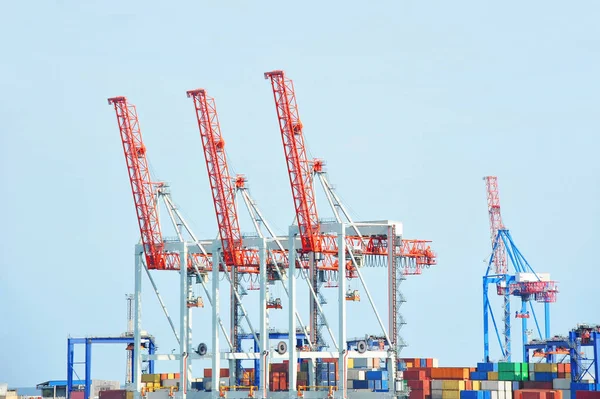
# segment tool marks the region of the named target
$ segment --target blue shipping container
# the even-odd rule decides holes
[[[376,371],[367,371],[366,374],[366,379],[369,380],[387,380],[388,378],[388,372],[385,370],[378,370]]]
[[[382,389],[381,380],[375,380],[374,383],[374,388],[375,390]]]
[[[498,364],[496,363],[477,363],[477,370],[475,371],[482,372],[491,372],[498,371]]]
[[[478,380],[483,381],[487,380],[487,377],[488,373],[483,371],[477,371],[475,372],[471,372],[470,375],[470,379],[473,380]]]
[[[420,359],[420,367],[422,368],[427,367],[427,364],[426,359]]]
[[[483,399],[481,394],[480,393],[484,391],[480,391],[462,390],[464,391],[460,391],[460,399]]]
[[[368,389],[373,390],[375,389],[375,381],[373,380],[368,380]]]
[[[552,382],[554,373],[550,372],[535,372],[535,381],[548,382]]]
[[[328,381],[329,377],[329,373],[326,371],[322,371],[321,374],[321,380],[324,381]]]
[[[382,390],[389,390],[389,381],[387,380],[382,380],[381,384],[382,386]]]
[[[574,391],[592,391],[596,390],[596,388],[595,384],[581,383],[572,382],[571,385],[571,390]]]
[[[336,376],[335,371],[329,373],[329,381],[334,381],[336,380]]]
[[[353,388],[356,389],[367,389],[369,388],[367,380],[353,380]]]

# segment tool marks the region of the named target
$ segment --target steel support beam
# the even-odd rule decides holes
[[[142,271],[143,267],[142,262],[142,258],[143,254],[140,252],[135,252],[135,264],[134,299],[134,349],[138,349],[141,347],[142,317],[141,313],[142,301]],[[134,388],[134,399],[139,399],[142,385],[141,384],[141,369],[142,363],[140,350],[134,350],[133,355],[133,362],[132,385]]]
[[[212,373],[213,377],[212,384],[212,398],[216,399],[219,398],[220,374],[220,361],[219,338],[219,326],[218,322],[219,318],[219,309],[220,305],[219,290],[220,251],[220,248],[214,247],[213,252],[212,288],[212,357]]]
[[[347,317],[346,306],[346,264],[345,225],[341,222],[338,226],[338,276],[339,326],[339,335],[338,339],[339,345],[338,387],[339,397],[343,399],[347,398],[347,349],[345,344],[347,339],[346,321]]]
[[[189,281],[187,271],[187,261],[188,253],[186,243],[182,242],[179,252],[180,258],[180,291],[179,295],[180,299],[180,378],[180,385],[179,398],[186,399],[187,391],[192,386],[188,386],[188,382],[191,377],[188,373],[187,355],[190,350],[190,331],[189,320],[190,312],[188,307],[189,291]]]
[[[259,272],[260,276],[259,280],[260,284],[260,299],[259,303],[260,315],[260,323],[259,327],[260,333],[259,337],[260,343],[259,347],[260,357],[260,365],[259,370],[261,375],[258,376],[259,380],[259,394],[261,398],[266,399],[268,394],[269,388],[268,374],[269,366],[269,356],[268,344],[269,340],[268,325],[267,291],[266,252],[266,241],[263,237],[259,250],[260,267]],[[255,346],[259,343],[255,341]]]
[[[296,333],[296,320],[295,316],[296,304],[296,280],[295,276],[296,270],[296,258],[295,237],[297,233],[297,226],[291,226],[289,232],[289,240],[290,246],[288,256],[289,261],[288,276],[289,306],[289,313],[288,317],[289,325],[288,357],[289,363],[288,379],[289,383],[289,399],[296,398],[297,374],[296,370],[297,366]]]

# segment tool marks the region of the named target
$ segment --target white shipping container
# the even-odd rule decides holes
[[[494,391],[504,391],[505,389],[505,381],[481,381],[481,390]]]
[[[498,391],[493,390],[492,392],[491,390],[491,399],[499,399]]]
[[[404,387],[403,386],[403,381],[396,381],[396,391],[402,391]]]
[[[442,390],[443,388],[443,380],[432,380],[431,383],[431,389],[434,390]]]
[[[513,383],[512,381],[504,381],[504,390],[507,391],[512,391],[512,387]]]
[[[365,380],[366,378],[366,374],[365,370],[357,369],[348,369],[347,379],[356,380]]]
[[[434,399],[442,399],[442,390],[438,390],[436,389],[431,391],[431,398]]]
[[[506,391],[498,391],[498,399],[506,399]]]
[[[509,391],[511,390],[505,392],[506,396],[505,394],[505,399],[512,399],[513,397],[513,391]],[[570,398],[565,398],[568,399]]]
[[[348,380],[347,383],[347,389],[354,389],[353,384],[353,380]]]
[[[437,358],[433,358],[432,361],[432,367],[436,368],[439,367],[439,360]]]
[[[8,388],[8,384],[6,383],[0,383],[0,396],[6,396],[7,394]]]
[[[553,379],[553,389],[557,390],[569,390],[570,388],[571,381],[570,379],[562,378],[556,378],[558,379]]]

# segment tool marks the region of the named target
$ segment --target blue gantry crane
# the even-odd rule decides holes
[[[522,326],[523,360],[527,358],[525,346],[529,340],[528,319],[533,318],[538,336],[546,339],[550,338],[550,309],[549,304],[556,301],[558,291],[556,282],[551,280],[549,273],[536,273],[514,242],[508,229],[504,227],[501,216],[498,190],[497,177],[493,176],[483,177],[486,182],[492,246],[492,251],[483,280],[483,310],[484,356],[485,361],[490,361],[489,322],[491,318],[501,351],[502,361],[511,361],[511,319],[510,300],[512,295],[521,299],[520,309],[515,312],[514,317],[521,320]],[[489,284],[496,284],[496,294],[503,297],[503,311],[502,320],[503,324],[502,339],[490,301],[489,292]],[[544,334],[542,334],[534,306],[534,302],[544,303]]]

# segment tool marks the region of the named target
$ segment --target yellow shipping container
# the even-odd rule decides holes
[[[472,381],[472,390],[481,390],[481,381],[474,381],[476,380]]]
[[[160,374],[142,374],[142,382],[156,382],[160,383]]]
[[[442,399],[459,399],[460,397],[460,391],[458,390],[443,390],[442,393]]]
[[[499,373],[497,372],[488,372],[488,378],[486,378],[490,381],[498,381],[498,377]]]
[[[535,366],[535,371],[538,372],[550,372],[554,373],[558,372],[558,365],[553,363],[536,363]]]
[[[174,373],[169,373],[167,379],[174,379],[175,377],[174,378]]]
[[[465,381],[461,380],[446,380],[442,381],[442,389],[445,390],[456,390],[460,391],[461,390],[465,390]]]
[[[354,368],[354,360],[353,358],[349,358],[347,361],[348,365],[347,363],[347,368]]]

